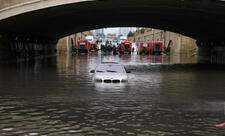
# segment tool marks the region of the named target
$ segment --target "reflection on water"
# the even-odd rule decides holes
[[[59,135],[92,135],[101,136],[111,135],[120,136],[129,135],[148,136],[152,135],[161,136],[163,135],[168,136],[177,135],[188,136],[192,135],[207,136],[222,136],[225,132],[224,128],[220,128],[209,130],[204,128],[225,122],[225,117],[223,109],[225,98],[225,73],[224,68],[220,68],[205,64],[195,64],[195,59],[176,59],[166,56],[148,56],[128,55],[118,56],[95,54],[89,55],[80,55],[74,56],[68,55],[31,62],[0,66],[0,135],[6,136],[17,135],[46,135],[50,136]],[[95,68],[99,63],[109,61],[119,62],[132,71],[129,75],[129,83],[113,84],[93,83],[92,76],[90,70]],[[184,64],[177,64],[177,60],[181,60]]]
[[[96,83],[98,82],[94,83],[96,91],[102,91],[111,92],[122,91],[126,90],[127,86],[127,83],[115,83],[117,84],[113,83],[107,83],[109,84],[103,83]]]

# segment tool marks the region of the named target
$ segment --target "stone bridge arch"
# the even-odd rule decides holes
[[[138,1],[134,0],[66,0],[63,1],[59,0],[23,0],[9,1],[1,0],[0,19],[0,32],[15,32],[57,38],[65,36],[72,33],[96,28],[118,26],[145,26],[167,30],[180,33],[197,39],[208,40],[218,40],[224,37],[225,31],[225,3],[218,0],[150,0],[142,0]]]
[[[49,43],[53,43],[63,37],[77,32],[99,28],[124,26],[145,27],[149,27],[172,31],[197,39],[200,46],[224,45],[225,25],[225,2],[218,0],[137,0],[69,0],[17,0],[10,4],[11,1],[0,0],[1,4],[3,1],[7,2],[0,8],[0,33],[3,35],[8,35],[5,37],[12,37],[11,40],[20,37],[24,37],[21,39],[33,39],[33,41],[40,41]]]

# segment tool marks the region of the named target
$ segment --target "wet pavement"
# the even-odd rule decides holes
[[[198,63],[195,58],[187,58],[160,56],[139,56],[135,55],[115,56],[107,55],[93,54],[91,55],[61,56],[44,59],[40,59],[33,62],[23,62],[15,64],[1,65],[0,68],[0,136],[7,136],[16,135],[21,136],[53,136],[57,135],[68,136],[136,136],[225,136],[225,128],[207,129],[208,127],[225,122],[225,115],[224,111],[225,101],[225,69],[220,67],[206,64]],[[111,84],[93,83],[91,71],[97,64],[108,61],[118,61],[133,72],[129,75],[129,82],[120,84]]]

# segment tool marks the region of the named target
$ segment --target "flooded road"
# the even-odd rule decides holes
[[[32,62],[4,65],[0,66],[0,136],[7,136],[16,135],[21,136],[33,136],[37,135],[46,136],[53,136],[58,135],[67,136],[124,136],[128,135],[133,136],[204,136],[224,136],[225,132],[225,128],[207,129],[207,127],[213,126],[225,122],[225,69],[205,64],[198,64],[195,59],[176,59],[164,56],[139,56],[135,55],[127,56],[103,56],[95,54],[95,55],[60,56]],[[110,84],[94,83],[90,71],[96,67],[100,62],[115,61],[125,65],[131,72],[128,83],[116,84]]]

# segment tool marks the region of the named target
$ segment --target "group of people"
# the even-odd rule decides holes
[[[103,51],[105,53],[109,53],[113,52],[113,54],[117,54],[118,48],[114,45],[113,45],[111,41],[106,41],[106,42],[105,46],[103,43],[101,46],[101,51]]]

